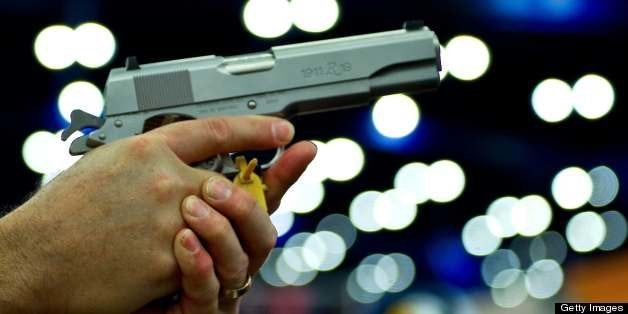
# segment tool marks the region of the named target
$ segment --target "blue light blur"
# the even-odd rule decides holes
[[[67,128],[70,124],[60,115],[57,104],[57,99],[51,99],[43,108],[41,114],[41,121],[40,125],[44,128],[54,133],[59,130]]]
[[[467,8],[475,15],[479,16],[494,28],[501,28],[509,30],[544,32],[594,32],[605,29],[604,25],[609,26],[618,23],[625,23],[623,13],[628,6],[625,1],[613,0],[486,0],[476,2]],[[464,2],[456,0],[459,6]]]
[[[441,234],[432,241],[429,241],[430,244],[425,248],[425,253],[429,267],[438,279],[444,282],[461,288],[481,285],[481,279],[478,270],[480,266],[479,260],[467,254],[461,242],[460,237],[452,234]]]
[[[537,21],[561,21],[580,17],[586,13],[587,4],[587,0],[489,0],[490,5],[497,14],[510,18]]]

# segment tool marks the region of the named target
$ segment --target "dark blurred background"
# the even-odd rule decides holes
[[[625,195],[621,185],[628,172],[625,126],[628,116],[624,103],[628,24],[628,3],[621,0],[575,0],[293,1],[292,6],[307,9],[287,14],[297,24],[286,31],[278,30],[273,38],[261,38],[242,16],[246,5],[250,5],[252,25],[281,24],[281,10],[290,6],[287,1],[132,1],[24,0],[0,2],[0,38],[3,75],[0,134],[6,139],[1,160],[7,175],[0,202],[9,211],[72,160],[56,156],[65,146],[45,140],[68,125],[59,111],[59,95],[66,85],[83,80],[103,89],[110,68],[123,66],[126,56],[137,56],[142,64],[212,54],[224,56],[261,51],[273,46],[398,29],[408,20],[422,19],[438,35],[445,52],[444,64],[451,69],[437,92],[411,96],[416,103],[403,103],[420,111],[418,125],[399,138],[389,138],[373,122],[373,106],[295,118],[298,139],[319,140],[324,157],[318,164],[323,173],[361,163],[326,146],[338,148],[345,142],[333,139],[346,138],[362,147],[364,166],[347,181],[302,182],[292,192],[292,198],[274,218],[283,236],[242,309],[251,313],[501,313],[551,313],[554,301],[628,301],[628,274],[623,244],[626,237]],[[71,30],[89,21],[104,26],[116,40],[112,58],[87,67],[76,62],[61,69],[48,69],[35,53],[35,38],[50,25],[67,25]],[[63,34],[42,39],[43,53],[59,51],[61,63],[77,50],[98,47],[91,52],[107,54],[107,33],[97,26],[94,34],[72,41],[73,48],[64,47]],[[372,214],[374,206],[396,217],[407,216],[398,228],[381,229],[382,215]],[[69,106],[94,97],[78,88],[67,95]],[[427,197],[408,206],[399,195],[416,192]],[[395,184],[395,176],[402,167],[412,163],[404,177]],[[359,224],[370,214],[372,231]],[[320,32],[308,32],[306,26],[319,22]],[[490,64],[482,66],[486,51],[490,52]],[[365,191],[373,191],[369,197],[354,199]],[[300,208],[300,203],[313,203],[312,208]],[[394,111],[383,120],[395,121]],[[386,192],[394,187],[405,193]],[[336,20],[333,8],[336,3],[339,13]],[[441,192],[444,200],[429,194]]]

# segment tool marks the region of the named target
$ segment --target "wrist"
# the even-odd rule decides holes
[[[0,307],[16,313],[47,311],[50,307],[48,295],[43,289],[47,286],[44,282],[43,275],[46,269],[38,260],[32,253],[35,249],[32,244],[36,241],[31,231],[37,227],[23,222],[22,217],[28,216],[26,208],[18,208],[12,213],[0,219],[0,246],[3,251],[0,255]]]
[[[25,312],[29,310],[24,302],[29,298],[24,290],[25,285],[23,281],[23,277],[16,262],[21,254],[14,248],[20,245],[13,241],[13,237],[10,235],[13,228],[14,215],[10,214],[0,219],[0,245],[3,249],[2,255],[0,255],[0,306],[7,309],[12,312]]]

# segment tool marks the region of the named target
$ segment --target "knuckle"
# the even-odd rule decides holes
[[[199,186],[192,181],[190,180],[181,180],[181,185],[180,187],[185,194],[186,195],[198,195],[200,190]]]
[[[203,277],[207,277],[214,271],[214,267],[213,263],[211,259],[207,259],[197,265],[197,272],[203,276]]]
[[[144,135],[130,137],[126,143],[127,153],[128,155],[141,160],[145,159],[150,156],[155,152],[158,147],[158,142],[155,137]]]
[[[272,231],[268,233],[268,235],[263,237],[259,242],[255,249],[251,250],[252,258],[254,262],[251,266],[255,267],[259,267],[266,260],[270,253],[272,251],[276,244],[277,237],[277,233],[276,229],[272,226]]]
[[[214,285],[209,285],[206,283],[199,283],[195,284],[190,284],[188,289],[191,290],[186,292],[187,297],[191,298],[193,300],[198,304],[211,304],[217,296],[219,292],[219,288]]]
[[[228,220],[220,215],[213,215],[210,227],[207,231],[208,237],[216,240],[220,242],[226,239],[231,231],[231,226]]]
[[[172,239],[172,234],[177,234],[186,227],[186,225],[182,217],[179,213],[166,212],[153,215],[149,218],[147,218],[147,224],[149,224],[152,232],[156,238],[166,241]]]
[[[272,231],[268,237],[263,241],[262,240],[261,246],[265,253],[265,257],[275,246],[277,241],[278,235],[277,229],[273,226],[271,229]]]
[[[256,210],[258,206],[257,200],[245,191],[241,190],[236,199],[233,211],[234,218],[238,221],[245,219],[250,216],[251,211]]]
[[[207,302],[212,300],[219,292],[219,286],[212,282],[212,273],[214,270],[212,262],[207,260],[201,264],[196,265],[195,273],[190,275],[186,283],[186,294],[191,298],[199,302]]]
[[[229,142],[232,136],[232,131],[227,121],[223,118],[213,118],[211,119],[206,119],[205,125],[209,136],[214,143],[221,145]]]
[[[248,275],[249,259],[245,254],[241,254],[243,255],[236,260],[227,268],[222,276],[225,282],[229,283],[235,286],[240,286],[243,280],[247,278]]]
[[[167,281],[178,272],[178,265],[176,260],[173,255],[163,254],[157,254],[152,258],[151,265],[148,269],[147,273],[149,282],[163,282]]]
[[[184,188],[184,184],[180,178],[174,175],[168,174],[159,174],[154,178],[153,178],[150,184],[150,190],[149,192],[158,202],[163,203],[168,202],[172,200],[179,195]]]

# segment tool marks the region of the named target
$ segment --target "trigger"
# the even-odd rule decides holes
[[[266,170],[273,166],[279,159],[284,152],[285,150],[285,146],[281,146],[276,149],[276,152],[273,158],[267,163],[261,165],[260,167],[262,170]]]

